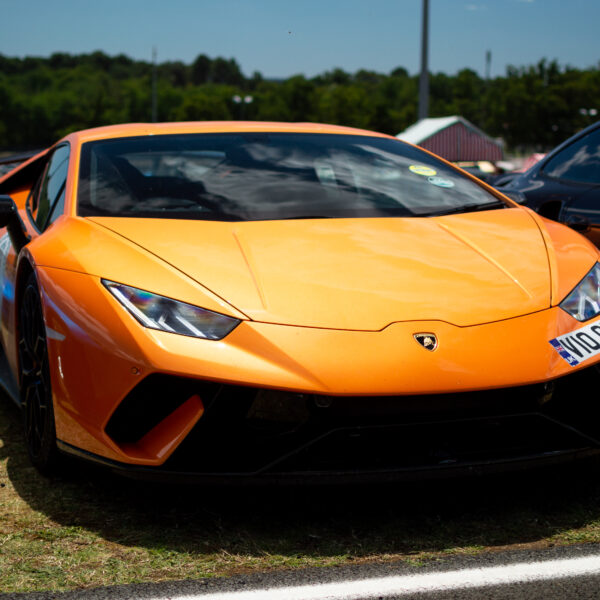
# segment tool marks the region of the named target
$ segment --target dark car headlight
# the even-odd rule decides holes
[[[578,321],[586,321],[600,314],[600,264],[596,263],[594,266],[568,296],[558,305]]]
[[[210,340],[220,340],[230,333],[240,322],[240,320],[218,313],[129,286],[102,279],[102,283],[136,320],[146,327],[157,330]]]

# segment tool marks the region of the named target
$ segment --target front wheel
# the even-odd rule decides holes
[[[19,310],[19,359],[20,367],[19,380],[25,438],[30,459],[36,468],[44,475],[55,474],[59,465],[59,455],[57,447],[46,333],[41,298],[35,275],[32,273],[28,279],[23,292]]]

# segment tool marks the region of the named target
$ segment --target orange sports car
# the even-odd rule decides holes
[[[25,436],[31,460],[43,473],[51,473],[69,453],[135,477],[176,477],[206,481],[335,480],[396,477],[450,470],[506,469],[518,461],[535,464],[597,453],[599,447],[597,399],[591,391],[600,354],[600,251],[573,230],[543,218],[428,152],[379,133],[326,125],[242,122],[119,125],[76,132],[0,178],[0,339],[3,350],[2,385],[22,408]]]

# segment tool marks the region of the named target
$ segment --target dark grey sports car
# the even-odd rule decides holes
[[[521,192],[525,198],[523,203],[544,216],[564,223],[582,233],[600,247],[600,121],[569,138],[526,172],[512,179],[504,185],[499,182],[496,186],[503,192]]]

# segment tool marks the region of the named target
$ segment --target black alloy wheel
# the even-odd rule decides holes
[[[58,452],[57,447],[48,354],[45,325],[43,316],[41,299],[35,275],[32,273],[29,277],[22,295],[19,311],[19,353],[20,373],[19,380],[25,438],[31,462],[45,475],[54,474],[58,465]]]

